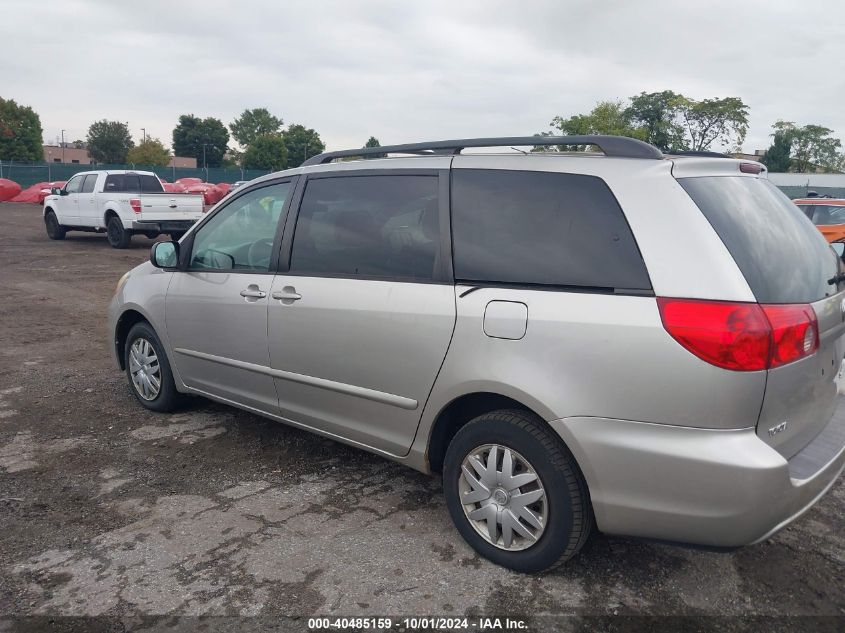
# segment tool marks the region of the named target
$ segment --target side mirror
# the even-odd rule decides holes
[[[61,195],[61,191],[60,188],[56,187],[52,187],[54,188],[51,188],[51,195]]]
[[[157,242],[153,244],[150,254],[150,261],[156,268],[173,268],[177,267],[179,256],[179,246],[178,242]]]

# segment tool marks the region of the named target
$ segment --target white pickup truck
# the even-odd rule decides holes
[[[141,234],[153,239],[161,233],[168,233],[176,240],[203,216],[204,208],[203,194],[166,193],[161,182],[153,172],[110,170],[85,172],[74,175],[61,189],[55,189],[44,199],[43,216],[49,239],[60,240],[70,231],[105,232],[110,245],[115,248],[127,248],[133,234]]]

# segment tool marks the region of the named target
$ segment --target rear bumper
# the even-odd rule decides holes
[[[193,226],[197,220],[167,220],[165,221],[133,221],[130,228],[134,231],[145,232],[157,231],[161,233],[172,232],[185,232]]]
[[[731,431],[688,428],[600,418],[565,418],[551,423],[570,448],[582,469],[588,484],[598,526],[603,532],[718,547],[736,547],[765,540],[809,510],[834,484],[845,466],[845,407],[841,403],[834,418],[811,444],[788,461],[759,438],[753,428]]]

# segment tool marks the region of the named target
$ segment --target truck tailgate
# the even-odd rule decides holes
[[[162,194],[147,193],[140,194],[141,206],[141,211],[136,220],[143,222],[172,221],[179,220],[195,221],[203,217],[204,201],[202,194],[163,193]]]

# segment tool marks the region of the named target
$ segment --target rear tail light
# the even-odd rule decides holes
[[[742,173],[758,174],[763,171],[763,166],[758,163],[740,163],[739,168]]]
[[[140,214],[141,212],[141,200],[139,199],[130,199],[130,205],[132,209],[136,214]]]
[[[775,367],[789,363],[814,353],[819,347],[818,323],[813,309],[807,305],[767,305],[762,307],[771,325],[773,343],[770,367]]]
[[[809,305],[775,305],[697,300],[658,298],[658,306],[664,326],[668,333],[690,352],[710,364],[735,371],[757,371],[777,367],[813,354],[818,348],[818,326],[814,311]]]

